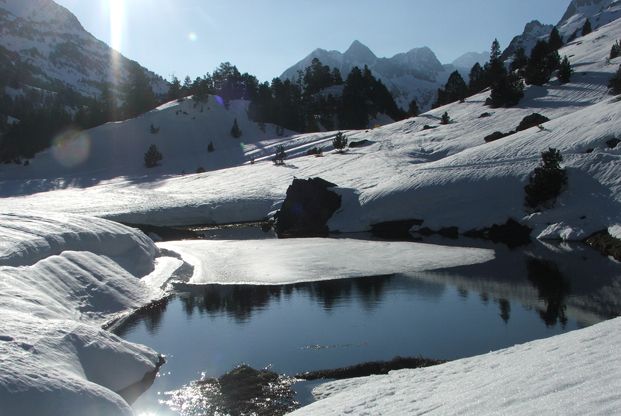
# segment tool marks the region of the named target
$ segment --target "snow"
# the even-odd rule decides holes
[[[0,399],[3,414],[71,415],[98,414],[131,415],[131,409],[117,392],[141,380],[146,374],[154,371],[159,360],[158,354],[147,347],[128,343],[99,327],[108,321],[125,316],[133,310],[161,297],[162,274],[170,276],[170,270],[181,262],[176,259],[154,261],[160,250],[141,232],[106,220],[75,215],[50,213],[42,214],[0,214],[0,356],[5,364],[0,374]],[[147,274],[149,285],[139,278]]]
[[[306,238],[301,239],[259,240],[235,241],[231,240],[205,241],[206,240],[158,243],[159,247],[179,253],[183,260],[194,267],[194,272],[189,281],[190,284],[290,284],[303,282],[382,275],[438,269],[485,262],[495,258],[492,250],[440,246],[416,243],[371,241],[346,239]]]
[[[340,186],[335,191],[343,196],[343,206],[328,223],[332,231],[364,231],[377,222],[415,218],[431,229],[454,226],[461,232],[505,222],[510,217],[533,227],[533,237],[577,239],[621,222],[621,165],[619,161],[621,148],[609,149],[605,142],[621,132],[621,101],[609,95],[605,84],[618,67],[620,58],[607,62],[611,43],[621,38],[621,21],[615,21],[563,48],[560,55],[568,55],[576,71],[571,82],[561,86],[555,79],[543,87],[529,86],[520,105],[509,109],[491,109],[483,104],[489,92],[470,97],[463,103],[454,103],[407,120],[368,130],[344,132],[350,141],[367,140],[372,144],[340,154],[334,152],[331,143],[335,131],[277,137],[274,126],[265,125],[265,133],[246,117],[246,102],[233,101],[227,110],[212,99],[202,108],[190,99],[181,103],[173,102],[133,120],[108,124],[83,133],[91,143],[87,160],[69,167],[61,166],[51,151],[41,153],[27,166],[3,166],[0,176],[0,205],[5,213],[29,209],[87,214],[125,222],[164,225],[210,224],[260,220],[279,207],[293,178],[321,177]],[[568,186],[553,208],[533,217],[523,208],[523,188],[540,159],[540,153],[551,146],[560,149],[569,178]],[[539,129],[535,127],[487,144],[482,139],[493,131],[511,132],[525,116],[537,112],[551,119]],[[164,155],[162,165],[151,170],[144,168],[141,158],[150,143],[156,143]],[[278,144],[284,144],[287,155],[285,167],[274,166],[270,160]],[[236,117],[243,132],[241,140],[230,138],[229,130]],[[324,157],[306,156],[306,150],[316,146],[324,149]],[[439,126],[439,117],[446,110],[455,122]],[[179,175],[182,171],[192,172],[201,165],[207,173]],[[205,151],[210,140],[216,145],[213,154]],[[161,129],[157,135],[149,132],[150,123]],[[427,131],[425,125],[437,126]]]
[[[331,382],[316,387],[313,393],[322,399],[290,415],[390,415],[415,414],[450,415],[460,414],[495,415],[505,414],[518,415],[558,414],[569,415],[615,415],[621,407],[621,366],[617,365],[621,356],[621,349],[617,347],[621,341],[621,317],[588,328],[542,340],[535,341],[483,355],[454,361],[438,366],[419,369],[393,371],[386,375],[375,376]]]

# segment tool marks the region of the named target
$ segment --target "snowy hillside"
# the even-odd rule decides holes
[[[620,134],[621,102],[608,94],[606,83],[619,66],[619,58],[607,62],[610,46],[621,37],[621,21],[616,21],[564,47],[559,53],[569,56],[576,71],[571,82],[562,86],[555,80],[543,87],[528,87],[520,104],[512,109],[491,109],[485,106],[486,92],[404,121],[371,130],[346,132],[350,141],[368,140],[367,146],[351,149],[343,155],[331,152],[334,132],[299,135],[288,138],[274,137],[270,126],[266,126],[265,140],[252,141],[262,136],[257,126],[248,125],[234,102],[229,110],[209,105],[218,117],[202,122],[199,117],[209,118],[189,101],[167,106],[131,121],[108,125],[87,132],[94,140],[89,162],[79,168],[84,175],[50,181],[24,178],[59,178],[65,174],[47,153],[36,157],[29,166],[2,167],[2,206],[5,211],[29,207],[91,214],[133,223],[174,224],[218,223],[259,220],[279,206],[292,179],[319,176],[338,185],[344,204],[328,224],[332,230],[351,231],[365,230],[375,222],[413,218],[424,220],[424,225],[433,229],[455,226],[461,231],[503,223],[510,217],[524,222],[535,229],[534,236],[581,239],[590,233],[620,223],[619,147],[609,148],[606,142]],[[540,153],[551,146],[560,149],[569,173],[569,187],[552,210],[525,219],[523,186],[540,159]],[[535,127],[488,144],[482,139],[495,131],[513,131],[524,117],[536,112],[552,119],[540,129]],[[140,162],[148,142],[165,148],[162,166],[148,172]],[[183,165],[187,172],[204,161],[205,165],[227,168],[196,175],[161,177],[161,173],[178,172]],[[235,114],[250,143],[243,145],[226,134]],[[98,170],[107,164],[127,167],[120,172],[140,171],[140,176],[108,179],[111,171]],[[285,167],[274,166],[270,160],[278,143],[284,144],[288,155]],[[214,130],[215,151],[209,154],[204,150],[211,137],[207,125]],[[305,156],[307,150],[316,146],[324,149],[324,157]],[[453,121],[450,125],[439,125],[440,114],[447,111]],[[150,122],[161,130],[155,136],[148,132]],[[118,138],[104,136],[105,131],[115,131]],[[253,157],[256,163],[247,163]]]
[[[25,81],[18,91],[32,84],[54,91],[57,84],[69,86],[84,96],[100,96],[104,83],[119,85],[128,80],[129,65],[137,65],[86,31],[71,12],[51,0],[0,0],[0,56],[20,70],[20,79]],[[162,78],[144,69],[156,93],[164,93],[167,89],[167,84]]]
[[[215,170],[248,163],[254,158],[273,155],[275,146],[293,132],[284,129],[280,138],[275,125],[266,124],[262,127],[248,118],[247,111],[248,101],[233,100],[227,109],[221,101],[211,96],[206,103],[197,103],[190,97],[180,102],[172,101],[136,118],[120,122],[112,122],[81,133],[69,131],[59,136],[59,140],[48,149],[38,154],[29,166],[4,165],[0,177],[16,179],[33,179],[63,176],[68,183],[72,175],[89,176],[93,180],[125,175],[166,174],[194,173],[200,166],[206,170]],[[155,144],[163,156],[161,165],[148,170],[144,165],[144,155],[151,144]],[[235,119],[242,133],[241,138],[233,138],[230,133]],[[213,152],[208,151],[210,142],[213,146]],[[83,178],[76,183],[84,183]]]
[[[609,23],[621,17],[621,3],[617,0],[572,0],[563,16],[556,25],[563,40],[566,42],[570,41],[581,35],[582,28],[587,19],[591,22],[592,28],[596,29]],[[528,55],[538,40],[547,40],[551,31],[554,26],[550,24],[543,24],[535,20],[526,25],[523,33],[513,38],[510,44],[503,53],[502,58],[509,59],[518,48],[522,47]]]
[[[131,415],[131,410],[119,393],[155,370],[159,360],[158,354],[146,347],[126,342],[99,327],[106,321],[129,312],[163,296],[157,280],[172,267],[181,265],[179,260],[166,258],[155,259],[160,250],[141,232],[105,220],[63,214],[31,213],[22,215],[0,215],[0,354],[3,364],[0,374],[0,399],[3,414],[71,415],[100,414]]]

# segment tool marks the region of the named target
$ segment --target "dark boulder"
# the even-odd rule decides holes
[[[329,231],[327,223],[330,218],[341,206],[341,196],[328,189],[338,186],[320,178],[313,178],[308,180],[294,179],[287,191],[285,201],[275,217],[275,230],[279,238],[296,237],[319,237],[328,235]]]
[[[524,117],[520,123],[516,128],[516,132],[522,131],[549,121],[549,118],[537,113],[532,113],[531,115]]]
[[[495,243],[501,243],[506,245],[510,248],[515,248],[520,246],[529,244],[531,242],[530,235],[532,230],[528,226],[521,224],[510,217],[505,224],[493,224],[491,227],[469,231],[463,234],[467,237],[484,239],[489,240]]]
[[[362,139],[364,140],[354,141],[350,142],[349,145],[350,148],[356,148],[368,146],[375,143],[366,139]]]

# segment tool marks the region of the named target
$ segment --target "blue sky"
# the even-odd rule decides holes
[[[495,36],[504,48],[515,35],[521,33],[525,24],[535,18],[544,23],[558,23],[570,0],[284,0],[55,0],[75,14],[86,29],[98,38],[115,47],[128,57],[169,79],[173,74],[180,78],[190,74],[192,78],[214,70],[220,62],[229,61],[238,67],[240,71],[254,74],[262,81],[271,80],[316,48],[332,49],[343,51],[356,39],[367,45],[379,57],[389,57],[416,47],[428,46],[435,52],[441,62],[448,63],[467,51],[487,51]]]

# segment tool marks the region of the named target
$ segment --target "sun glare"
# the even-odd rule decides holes
[[[124,15],[124,0],[109,0],[110,24],[111,42],[111,46],[118,51],[120,51],[122,46],[123,27]]]

